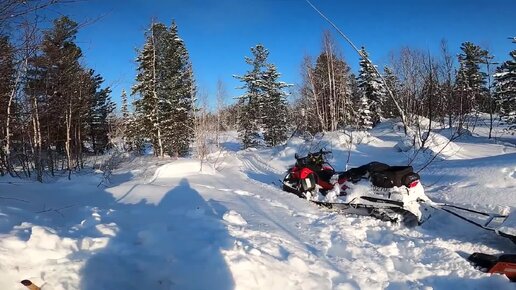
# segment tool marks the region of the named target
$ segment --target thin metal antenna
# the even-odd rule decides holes
[[[400,114],[400,116],[404,125],[405,135],[406,133],[406,118],[404,113],[397,101],[392,92],[387,85],[387,83],[383,76],[369,58],[362,54],[362,53],[351,40],[351,39],[344,34],[335,24],[318,9],[308,0],[305,0],[314,10],[334,28],[352,47],[359,55],[359,56],[367,61],[374,69],[379,76],[383,83],[386,90],[396,106]]]

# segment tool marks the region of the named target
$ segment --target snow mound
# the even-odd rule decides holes
[[[445,136],[435,132],[423,132],[420,137],[413,129],[409,129],[406,136],[402,137],[395,146],[399,151],[403,152],[407,152],[413,150],[430,150],[433,154],[437,154],[447,159],[455,157],[461,149],[461,147]],[[400,132],[399,124],[395,124],[394,130]]]
[[[175,178],[180,178],[182,177],[200,174],[215,175],[216,171],[212,165],[206,163],[202,164],[202,171],[201,168],[201,160],[185,159],[179,159],[161,166],[155,171],[154,175],[151,179],[151,182],[158,179]]]
[[[247,223],[247,221],[237,212],[233,210],[229,210],[223,215],[223,219],[228,222],[235,225],[246,225]]]

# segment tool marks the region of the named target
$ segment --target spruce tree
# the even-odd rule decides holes
[[[366,94],[362,94],[359,100],[357,114],[357,120],[358,128],[363,130],[367,130],[372,129],[373,125],[373,118],[372,113],[369,106],[370,106],[371,102],[369,98],[368,98]]]
[[[89,125],[89,133],[92,143],[94,152],[102,152],[107,146],[109,142],[109,127],[108,118],[115,108],[115,104],[111,101],[110,96],[111,90],[109,87],[101,88],[101,84],[104,82],[103,78],[92,70],[88,72],[91,91],[89,95],[89,109],[87,114],[87,118]]]
[[[488,57],[488,52],[479,46],[470,42],[466,42],[461,45],[462,53],[457,57],[460,65],[456,78],[455,89],[455,94],[458,99],[459,97],[460,110],[459,114],[464,115],[470,112],[474,109],[478,110],[481,109],[484,104],[487,93],[486,80],[487,74],[480,69],[480,64],[484,63]]]
[[[125,123],[126,122],[130,119],[129,118],[128,102],[127,95],[125,89],[123,89],[121,95],[121,107],[122,119]]]
[[[494,75],[495,85],[495,97],[500,109],[500,115],[504,121],[510,124],[510,129],[516,129],[516,49],[510,52],[511,59],[505,62],[499,67]]]
[[[365,49],[362,46],[361,52],[360,69],[358,79],[358,86],[361,96],[359,106],[360,124],[364,129],[368,129],[370,126],[374,127],[380,122],[380,118],[383,117],[382,110],[386,92],[380,77],[372,65],[368,60],[368,55]]]
[[[194,107],[196,90],[192,67],[187,50],[183,41],[179,36],[176,23],[173,21],[163,39],[163,56],[162,71],[160,77],[161,87],[163,95],[160,101],[160,110],[165,117],[160,121],[164,131],[163,137],[165,142],[165,151],[170,155],[177,155],[182,156],[188,153],[190,144],[194,136]]]
[[[174,21],[169,28],[160,23],[153,23],[146,33],[146,43],[136,59],[139,64],[136,79],[137,83],[133,88],[132,94],[139,94],[140,98],[134,102],[135,114],[135,122],[141,129],[137,135],[152,140],[156,155],[162,156],[166,153],[172,156],[178,156],[185,155],[189,150],[189,146],[193,138],[193,126],[194,118],[193,114],[195,98],[195,86],[192,69],[187,50],[177,31],[177,26]]]
[[[264,93],[263,105],[263,113],[264,141],[270,146],[276,146],[287,139],[288,124],[287,121],[288,109],[286,97],[288,95],[282,90],[290,85],[279,81],[280,73],[278,73],[274,64],[268,64],[266,70],[263,75],[262,89]]]
[[[268,51],[263,45],[259,44],[251,48],[254,58],[245,57],[245,61],[253,67],[244,76],[234,76],[245,84],[239,89],[245,89],[246,93],[239,98],[238,105],[239,108],[238,129],[244,148],[252,147],[262,143],[262,137],[259,133],[263,131],[263,140],[269,146],[274,146],[286,140],[288,127],[287,121],[288,115],[287,101],[286,99],[287,93],[283,90],[290,85],[283,82],[279,81],[280,74],[275,66],[267,62]]]
[[[262,89],[263,85],[263,76],[266,66],[266,62],[269,52],[263,45],[259,44],[254,47],[250,48],[254,58],[245,57],[245,62],[253,67],[244,76],[234,76],[245,84],[238,89],[245,89],[246,91],[244,95],[240,96],[238,102],[240,109],[238,131],[244,148],[253,147],[261,144],[260,130],[262,123],[262,112],[264,101],[264,93]]]
[[[159,60],[159,51],[160,47],[159,42],[163,35],[166,31],[166,27],[160,23],[152,23],[150,29],[145,32],[146,40],[142,50],[138,54],[136,60],[139,64],[137,70],[136,83],[132,89],[132,94],[139,94],[141,97],[134,102],[135,111],[139,112],[136,116],[140,117],[136,121],[143,132],[147,132],[145,137],[151,140],[154,150],[155,155],[163,157],[164,153],[162,135],[162,129],[160,125],[159,94],[158,92],[160,83],[158,79],[160,63]]]
[[[400,91],[401,91],[401,87],[399,79],[389,67],[384,67],[384,77],[387,86],[395,96],[398,96]],[[400,115],[392,98],[388,97],[385,99],[382,112],[383,112],[384,117],[389,118],[393,118]]]
[[[82,52],[75,41],[79,25],[68,17],[60,17],[54,21],[53,27],[43,32],[43,37],[40,50],[27,59],[27,74],[23,80],[27,114],[31,124],[29,128],[32,140],[31,148],[34,153],[34,168],[37,174],[37,180],[42,180],[43,165],[48,166],[52,174],[55,169],[54,165],[65,164],[68,171],[80,169],[83,165],[82,158],[84,143],[90,143],[95,152],[102,152],[109,142],[109,128],[107,119],[114,107],[110,99],[110,88],[101,88],[103,78],[80,64]],[[50,160],[42,161],[42,156],[49,156]],[[66,159],[66,163],[59,160],[63,154]]]
[[[78,124],[83,122],[82,117],[86,114],[87,104],[85,71],[81,66],[79,61],[82,56],[82,52],[75,42],[78,30],[78,24],[66,16],[64,16],[53,21],[53,27],[48,30],[44,31],[40,54],[29,59],[29,70],[27,76],[25,90],[31,100],[30,105],[31,115],[34,125],[34,144],[36,155],[35,165],[38,180],[42,181],[42,169],[40,161],[41,152],[45,149],[55,151],[59,154],[64,154],[66,158],[66,168],[70,174],[73,168],[78,168],[82,145],[80,128]],[[42,128],[39,124],[45,124]]]

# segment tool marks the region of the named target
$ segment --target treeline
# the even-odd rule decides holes
[[[57,172],[72,172],[84,167],[84,153],[99,153],[106,149],[109,143],[110,117],[116,106],[109,97],[111,90],[107,87],[103,87],[103,78],[91,69],[84,65],[82,51],[76,43],[76,36],[80,25],[67,17],[61,17],[53,21],[52,27],[41,31],[37,24],[37,18],[31,18],[34,11],[55,3],[57,1],[33,1],[27,4],[20,1],[7,1],[0,17],[0,30],[3,34],[0,38],[0,175],[8,173],[14,176],[34,177],[41,182],[45,173],[53,176]]]
[[[314,61],[311,57],[305,57],[301,71],[303,76],[298,98],[294,103],[294,122],[297,127],[310,132],[331,131],[349,126],[361,129],[369,129],[375,126],[382,118],[405,117],[405,126],[411,126],[418,122],[418,117],[423,116],[442,125],[455,126],[461,129],[467,124],[467,118],[474,113],[481,112],[500,115],[502,119],[511,124],[515,124],[516,98],[516,50],[510,53],[511,59],[496,67],[488,51],[470,42],[464,42],[460,48],[461,52],[456,59],[451,54],[445,40],[441,44],[441,53],[437,56],[407,47],[392,55],[390,64],[381,71],[372,64],[364,47],[360,52],[360,69],[357,77],[352,72],[327,31],[323,37],[322,51]]]
[[[8,0],[0,16],[0,174],[23,175],[42,181],[45,174],[53,175],[57,172],[72,172],[84,168],[84,155],[101,153],[113,146],[129,151],[142,152],[151,146],[156,156],[184,156],[193,153],[203,158],[211,145],[220,145],[220,131],[237,129],[244,148],[280,145],[295,132],[313,133],[343,129],[366,130],[373,128],[384,118],[400,118],[405,126],[418,126],[421,115],[441,125],[463,130],[469,123],[468,118],[480,112],[491,114],[491,128],[496,115],[516,128],[516,50],[510,52],[510,60],[496,65],[488,51],[470,42],[462,43],[458,57],[453,57],[445,41],[441,43],[440,55],[436,55],[406,47],[392,54],[390,64],[381,69],[372,63],[365,48],[359,51],[359,74],[353,73],[329,32],[323,33],[321,51],[316,57],[306,56],[301,65],[301,83],[294,89],[287,91],[291,85],[281,81],[277,67],[268,60],[269,52],[261,43],[251,48],[251,56],[243,59],[250,67],[244,74],[233,76],[241,82],[242,93],[232,105],[223,101],[227,95],[222,81],[217,84],[217,106],[215,111],[208,109],[206,96],[198,92],[187,48],[174,21],[169,26],[154,21],[145,32],[145,43],[136,55],[137,68],[135,83],[130,93],[134,98],[131,107],[125,90],[121,97],[121,115],[117,116],[109,87],[104,87],[102,77],[84,65],[81,48],[75,43],[79,25],[67,17],[58,17],[50,28],[40,31],[35,21],[30,21],[29,13],[57,2],[53,0],[36,0],[29,3]],[[296,96],[290,104],[286,99],[292,93]]]
[[[440,51],[438,55],[405,46],[391,55],[390,63],[382,69],[374,65],[364,47],[359,51],[359,70],[357,76],[353,73],[330,33],[323,32],[321,51],[317,57],[305,56],[301,66],[301,82],[294,91],[295,99],[290,103],[286,102],[286,85],[278,80],[279,74],[274,66],[267,63],[268,50],[260,45],[252,48],[253,58],[244,58],[251,68],[244,76],[237,76],[244,84],[241,88],[246,92],[237,99],[236,103],[217,112],[222,116],[227,116],[229,110],[237,113],[238,118],[225,127],[236,128],[245,148],[260,145],[275,145],[284,141],[293,131],[315,133],[342,129],[369,130],[385,118],[399,118],[405,126],[420,127],[420,116],[427,117],[430,123],[423,126],[425,131],[438,126],[453,128],[456,135],[462,133],[477,118],[479,113],[487,113],[491,116],[489,138],[496,116],[506,123],[510,133],[516,129],[516,50],[509,52],[510,59],[500,64],[493,62],[493,58],[487,50],[470,42],[464,42],[457,57],[453,57],[445,40],[440,43]],[[276,75],[276,79],[269,84],[266,75]],[[273,142],[268,135],[271,130],[277,133]],[[274,67],[274,73],[268,73],[267,67]]]

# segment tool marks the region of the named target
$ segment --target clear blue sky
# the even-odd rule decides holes
[[[244,56],[250,56],[250,47],[262,42],[270,52],[270,61],[276,65],[282,74],[282,80],[291,83],[298,83],[300,78],[300,66],[303,56],[307,54],[315,56],[320,52],[322,31],[331,27],[312,10],[304,0],[100,0],[91,0],[59,6],[52,15],[65,14],[80,22],[102,17],[81,29],[77,40],[84,53],[87,65],[102,75],[113,90],[112,98],[117,101],[123,87],[129,92],[134,80],[136,49],[143,45],[145,31],[153,18],[168,25],[174,18],[178,24],[180,36],[185,40],[193,65],[198,87],[213,99],[218,79],[224,81],[231,97],[239,95],[240,91],[234,88],[240,85],[231,75],[244,73],[248,68],[244,61]],[[311,0],[314,4],[339,26],[358,46],[365,45],[373,61],[381,65],[386,64],[390,52],[406,45],[416,48],[437,52],[441,38],[447,39],[452,53],[458,53],[461,42],[471,41],[489,49],[498,61],[507,60],[509,51],[516,48],[506,37],[516,36],[516,0],[407,0],[377,1]],[[358,57],[341,38],[334,34],[348,63],[356,72],[358,64]]]

